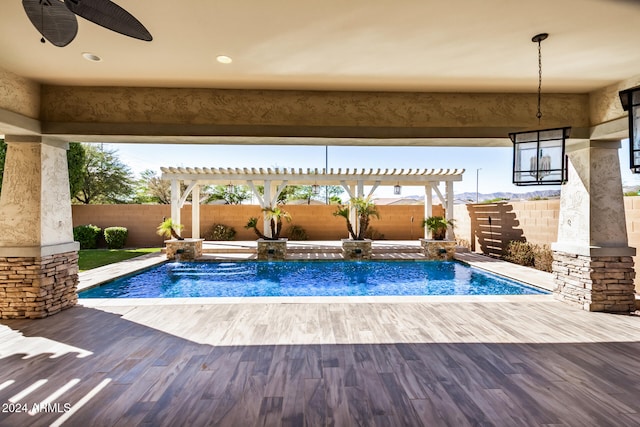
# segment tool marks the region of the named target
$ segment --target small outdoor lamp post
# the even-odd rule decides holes
[[[633,173],[640,173],[640,86],[636,86],[636,87],[624,90],[619,92],[620,99],[624,110],[629,112],[629,137],[630,159],[630,168]]]
[[[400,195],[401,193],[401,186],[398,184],[396,184],[393,188],[394,195]]]
[[[565,153],[566,140],[570,134],[571,127],[556,128],[512,133],[508,134],[514,144],[513,161],[513,183],[517,185],[552,185],[563,184],[567,179],[567,163]],[[538,44],[539,83],[538,88],[537,115],[539,123],[542,117],[541,108],[541,87],[542,77],[541,54],[541,42],[549,36],[546,32],[533,37],[532,41]]]

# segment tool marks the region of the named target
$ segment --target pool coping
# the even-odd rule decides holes
[[[115,305],[184,304],[202,304],[267,303],[375,303],[440,302],[479,302],[516,301],[525,298],[537,298],[550,299],[553,295],[496,295],[474,296],[458,295],[460,296],[410,296],[340,297],[336,296],[328,297],[209,297],[187,298],[136,298],[122,299],[100,298],[80,298],[81,304],[87,306]],[[455,254],[455,259],[476,268],[505,277],[551,292],[553,288],[553,275],[548,273],[471,252],[464,252]],[[79,273],[78,291],[86,290],[104,283],[168,261],[163,253],[152,253]],[[243,261],[234,257],[236,261]]]

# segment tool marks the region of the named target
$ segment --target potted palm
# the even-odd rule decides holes
[[[348,205],[339,205],[333,215],[345,218],[347,228],[350,238],[342,240],[343,257],[346,259],[371,259],[371,240],[365,238],[366,233],[372,217],[379,218],[379,214],[374,203],[370,198],[357,197],[351,199]],[[351,223],[350,214],[351,210],[354,210],[357,218],[356,227]]]
[[[245,228],[249,229],[253,229],[258,237],[257,243],[258,255],[258,260],[276,259],[283,260],[286,256],[286,238],[280,238],[280,234],[283,228],[283,220],[290,221],[292,216],[280,206],[272,207],[270,206],[262,209],[265,219],[269,221],[270,236],[266,235],[257,228],[258,222],[258,218],[254,217],[250,218]]]
[[[429,232],[430,230],[431,235],[434,240],[445,240],[447,230],[449,227],[453,228],[454,224],[453,225],[454,220],[452,219],[448,220],[441,216],[431,216],[423,220],[422,227],[426,227]]]
[[[441,216],[432,216],[424,219],[422,224],[431,234],[432,239],[420,239],[423,253],[427,259],[452,260],[455,253],[455,240],[445,240],[447,231],[449,228],[453,229],[454,225],[454,219],[447,219]]]
[[[182,230],[183,225],[175,223],[171,218],[166,218],[157,228],[157,234],[163,236],[168,239],[172,238],[176,240],[184,240],[184,238],[179,235],[178,231]]]
[[[182,229],[183,225],[177,223],[172,220],[172,218],[166,218],[157,228],[157,234],[165,237],[166,251],[166,258],[170,260],[176,259],[185,260],[194,260],[202,256],[203,239],[196,239],[192,238],[186,239],[179,235],[178,231]]]

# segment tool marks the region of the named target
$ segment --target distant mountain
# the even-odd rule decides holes
[[[504,192],[484,193],[478,194],[478,200],[479,202],[501,198],[501,199],[516,200],[528,200],[538,198],[547,198],[551,199],[560,197],[560,190],[540,190],[523,193]],[[476,202],[476,192],[466,192],[464,193],[455,194],[456,201],[461,201]]]

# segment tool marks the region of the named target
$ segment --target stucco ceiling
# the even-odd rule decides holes
[[[335,90],[526,92],[534,92],[537,87],[537,45],[530,41],[533,35],[546,31],[551,35],[543,44],[543,90],[557,92],[588,92],[640,74],[640,0],[539,0],[530,2],[511,0],[450,0],[443,2],[424,0],[328,0],[318,1],[266,0],[254,1],[222,0],[119,0],[115,1],[142,21],[155,39],[149,43],[122,36],[79,18],[79,35],[69,46],[62,48],[40,43],[40,36],[30,23],[19,0],[3,0],[0,16],[0,67],[19,75],[47,84]],[[103,58],[102,62],[94,63],[83,59],[82,52],[90,52]],[[234,61],[227,65],[216,62],[216,55],[229,55]]]

